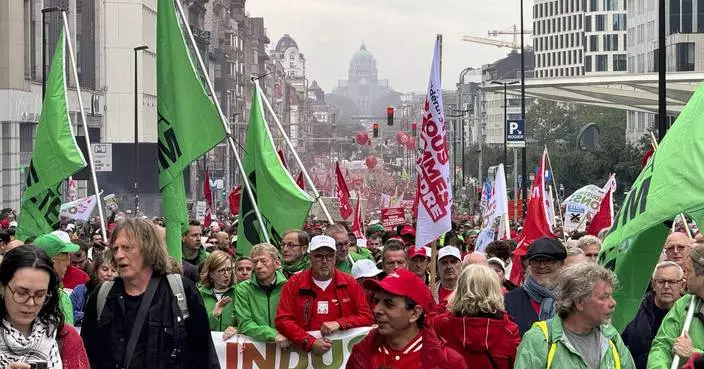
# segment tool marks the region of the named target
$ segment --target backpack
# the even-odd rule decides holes
[[[186,320],[189,316],[189,311],[185,295],[185,292],[182,278],[180,274],[168,274],[166,275],[173,297],[174,297],[180,311],[181,315],[177,320]],[[105,281],[100,286],[97,296],[97,303],[96,307],[97,315],[97,319],[99,322],[106,303],[107,296],[115,283],[112,281]]]
[[[546,369],[550,369],[555,353],[557,346],[556,342],[551,342],[551,331],[547,321],[538,321],[533,324],[534,328],[536,325],[543,333],[547,341],[550,345],[548,352]],[[615,369],[621,369],[620,358],[617,350],[613,340],[609,339],[609,343],[611,350]]]

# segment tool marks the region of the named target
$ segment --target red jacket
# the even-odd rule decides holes
[[[69,289],[73,289],[80,284],[84,284],[89,281],[90,277],[82,270],[73,266],[69,265],[63,278],[62,283],[64,288]]]
[[[62,361],[63,368],[68,369],[91,369],[85,348],[81,337],[75,329],[71,325],[64,324],[58,335],[59,340],[60,354]]]
[[[423,342],[421,352],[421,367],[424,369],[467,369],[468,367],[460,354],[445,345],[432,329],[428,328],[423,328]],[[365,338],[354,346],[346,365],[346,369],[369,369],[374,367],[373,362],[374,355],[377,353],[379,345],[383,343],[384,338],[378,334],[378,329],[374,327]]]
[[[489,354],[492,357],[498,369],[512,369],[521,337],[518,326],[509,319],[508,314],[504,313],[501,318],[477,317],[458,317],[449,311],[433,319],[432,325],[438,335],[447,342],[448,346],[461,354],[469,367],[480,369],[491,369],[495,367],[490,363]]]
[[[284,286],[281,295],[275,319],[275,325],[280,334],[286,337],[292,342],[305,350],[309,352],[316,338],[306,332],[308,331],[319,330],[322,322],[318,315],[319,302],[323,302],[328,310],[337,317],[334,321],[340,324],[341,330],[372,325],[375,320],[362,287],[357,282],[351,275],[335,270],[330,286],[322,293],[312,280],[312,273],[309,269],[292,276]]]

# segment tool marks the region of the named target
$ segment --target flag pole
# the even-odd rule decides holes
[[[315,199],[321,207],[329,223],[331,224],[335,223],[321,197],[307,170],[301,160],[280,121],[267,98],[261,93],[258,80],[254,80],[256,87],[259,92],[261,100],[265,103],[269,112],[272,115],[278,129],[283,137],[286,144],[290,149],[297,164],[301,170],[306,181],[312,190]]]
[[[564,231],[564,220],[561,207],[562,203],[556,190],[555,197],[557,200],[557,206],[561,222],[562,220],[563,222],[562,226],[563,228],[563,237],[566,242],[567,238]],[[555,173],[551,165],[549,154],[549,153],[546,146],[545,147],[545,151],[547,154],[547,159],[551,174],[552,181],[553,183],[553,187],[557,189],[556,183],[555,180]],[[544,177],[544,172],[543,175]],[[553,221],[554,223],[554,218]]]
[[[203,77],[208,88],[208,92],[216,107],[226,134],[229,145],[234,154],[235,160],[239,171],[243,179],[245,190],[251,202],[258,222],[266,243],[270,243],[269,235],[258,206],[256,200],[252,191],[250,182],[245,173],[243,165],[234,140],[231,134],[230,128],[227,123],[228,119],[224,115],[221,107],[215,93],[213,85],[210,80],[208,73],[196,44],[192,33],[190,27],[186,26],[188,23],[185,17],[180,0],[175,0],[176,8],[178,14],[181,21],[181,30],[185,29],[191,45],[194,48],[198,66],[203,73]]]
[[[72,73],[76,85],[76,89],[84,136],[88,155],[88,159],[90,168],[93,188],[96,198],[99,214],[101,226],[101,234],[104,240],[107,240],[106,227],[101,198],[100,196],[101,192],[98,186],[89,134],[88,132],[84,106],[80,86],[79,79],[77,73],[77,68],[73,53],[72,40],[69,29],[65,11],[61,12],[68,53],[71,65]]]

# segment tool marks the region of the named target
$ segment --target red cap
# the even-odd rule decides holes
[[[412,226],[408,225],[404,225],[401,229],[399,233],[402,236],[409,235],[415,237],[416,234],[415,230]]]
[[[424,247],[417,247],[413,245],[408,248],[408,258],[411,259],[417,256],[422,256],[428,259],[429,255],[428,256]]]
[[[383,290],[394,295],[406,297],[410,299],[422,307],[425,312],[429,312],[432,301],[428,292],[428,288],[420,278],[415,274],[405,269],[401,268],[390,274],[389,274],[381,281],[369,279],[364,281],[364,288],[373,291]]]

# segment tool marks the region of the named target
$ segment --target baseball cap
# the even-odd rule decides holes
[[[506,271],[506,267],[504,261],[497,257],[492,257],[487,260],[488,265],[489,264],[494,264],[499,265],[504,272]]]
[[[370,278],[376,276],[382,272],[375,264],[372,260],[366,259],[355,261],[351,269],[351,273],[355,279],[364,278]]]
[[[76,244],[71,243],[68,234],[62,231],[56,231],[48,234],[41,235],[34,240],[33,244],[45,251],[49,257],[54,257],[64,253],[75,253],[81,248]],[[65,236],[58,234],[56,233],[63,233]]]
[[[321,248],[325,248],[325,247],[329,248],[334,251],[336,251],[336,244],[335,239],[329,236],[322,235],[318,235],[313,237],[310,242],[309,248],[309,252],[312,252]]]
[[[66,228],[66,231],[75,231],[76,225],[72,223],[68,223],[70,224],[67,224],[65,228]]]
[[[415,229],[412,226],[408,225],[404,225],[401,229],[399,233],[401,236],[405,236],[407,235],[415,237],[416,231],[415,233]]]
[[[358,247],[367,248],[367,240],[363,238],[358,238],[356,241],[357,248]]]
[[[426,247],[421,247],[419,248],[415,246],[410,246],[408,249],[408,258],[411,259],[417,256],[421,256],[427,258],[429,258],[431,254],[431,251],[429,247],[425,246]]]
[[[454,257],[461,261],[462,259],[459,249],[453,246],[448,246],[441,248],[438,252],[438,260],[442,259],[443,257],[450,256]]]
[[[377,224],[373,224],[367,227],[367,231],[378,232],[383,232],[384,230],[384,228],[382,224],[376,223]]]
[[[371,279],[364,281],[363,285],[367,289],[373,291],[383,290],[394,295],[406,297],[410,299],[422,307],[425,312],[429,312],[431,303],[431,298],[427,287],[421,279],[413,273],[403,268],[399,268],[392,273],[387,275],[384,279],[380,281]]]
[[[540,238],[532,242],[528,248],[526,256],[529,261],[536,258],[544,258],[552,260],[565,260],[567,256],[566,248],[556,239],[543,237],[545,238]]]

